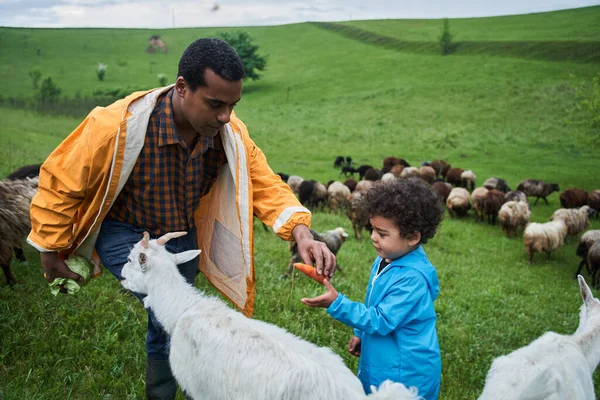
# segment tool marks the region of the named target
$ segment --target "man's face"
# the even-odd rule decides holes
[[[176,84],[177,90],[177,95],[182,97],[181,107],[182,115],[184,119],[183,124],[189,124],[200,136],[212,137],[216,136],[220,128],[225,124],[229,122],[231,113],[238,102],[241,98],[242,86],[242,81],[228,81],[222,78],[210,69],[206,69],[204,75],[206,86],[200,86],[196,88],[195,93],[191,91],[187,83],[182,77],[179,77]]]

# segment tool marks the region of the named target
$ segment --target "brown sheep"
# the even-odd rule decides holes
[[[592,272],[587,262],[587,258],[589,250],[595,242],[600,242],[600,230],[588,230],[581,236],[579,240],[579,244],[576,250],[576,255],[582,259],[578,267],[575,277],[580,274],[582,267],[585,265],[590,275]]]
[[[463,169],[454,167],[456,168],[450,168],[447,172],[446,177],[446,181],[456,187],[460,187],[461,185],[461,176],[464,171]]]
[[[449,195],[452,188],[451,187],[447,182],[441,181],[437,181],[433,182],[431,187],[433,191],[437,193],[443,203],[445,203]]]
[[[430,163],[430,166],[434,169],[436,173],[436,177],[439,176],[444,176],[445,178],[448,169],[450,169],[450,165],[447,161],[443,160],[435,160]]]
[[[383,161],[383,169],[391,170],[392,167],[396,165],[400,165],[404,167],[409,167],[410,165],[407,161],[401,158],[390,156],[391,157],[386,157]]]
[[[343,182],[350,190],[350,192],[353,192],[355,190],[357,183],[358,182],[354,179],[351,178],[347,179]]]
[[[505,201],[504,198],[504,192],[497,190],[493,189],[488,191],[483,201],[483,209],[484,213],[487,217],[489,224],[495,225],[497,215]]]
[[[588,194],[583,189],[577,188],[568,188],[559,195],[560,203],[562,208],[577,208],[587,205],[588,199]]]
[[[600,213],[600,190],[594,190],[588,194],[588,206],[594,209],[595,217],[597,220]]]
[[[379,170],[373,168],[369,168],[371,169],[366,170],[363,177],[364,180],[373,181],[375,181],[380,180],[381,176],[381,174]]]
[[[546,198],[547,196],[556,191],[556,192],[560,191],[559,185],[556,183],[546,183],[541,180],[528,179],[520,182],[516,190],[523,192],[527,196],[536,197],[536,200],[533,205],[537,205],[538,200],[541,198],[545,201],[547,205],[549,204]]]
[[[395,165],[391,168],[390,172],[395,175],[398,179],[400,177],[402,172],[404,168],[404,166],[400,165]]]

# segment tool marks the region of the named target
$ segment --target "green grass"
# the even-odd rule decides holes
[[[450,19],[450,27],[455,36],[455,40],[477,41],[600,41],[600,32],[597,28],[600,6],[587,7],[551,12],[506,16],[478,18],[460,18]],[[387,36],[409,41],[426,42],[438,42],[442,29],[442,20],[427,19],[411,19],[407,20],[374,20],[343,22],[339,24],[360,28]]]
[[[335,155],[350,155],[359,164],[368,163],[380,168],[384,156],[400,156],[415,164],[443,156],[455,166],[475,171],[479,183],[491,176],[503,177],[513,189],[521,179],[534,178],[558,182],[562,189],[575,185],[586,190],[598,189],[597,152],[583,139],[596,132],[566,124],[566,109],[575,103],[574,83],[589,82],[598,72],[598,64],[570,60],[554,61],[503,56],[502,52],[441,57],[370,45],[311,24],[247,28],[264,53],[270,54],[268,68],[260,81],[245,83],[244,98],[236,110],[275,170],[325,182],[338,177],[332,166]],[[474,223],[472,215],[459,221],[446,218],[426,249],[440,276],[441,290],[436,306],[443,361],[442,399],[476,399],[492,359],[526,344],[548,330],[567,334],[576,329],[581,301],[573,274],[578,263],[575,238],[546,259],[538,254],[530,267],[520,239],[507,240],[499,227]],[[107,272],[75,296],[51,297],[35,250],[25,247],[29,264],[14,263],[13,270],[20,282],[13,290],[0,283],[0,400],[43,399],[143,399],[145,312],[137,300],[120,292],[118,282]],[[34,95],[26,72],[35,65],[51,75],[65,95],[88,94],[101,87],[154,87],[158,71],[175,76],[177,60],[186,45],[196,37],[215,34],[220,29],[144,30],[62,29],[53,30],[0,28],[0,77],[4,97],[26,98]],[[256,223],[257,304],[255,318],[276,324],[319,345],[332,347],[354,371],[358,361],[344,350],[352,332],[322,311],[305,307],[298,299],[321,293],[321,287],[302,276],[286,281],[280,279],[289,259],[287,245]],[[597,41],[598,32],[588,26],[598,15],[598,6],[554,13],[484,19],[452,20],[451,25],[465,40],[516,41],[530,40]],[[81,122],[81,118],[42,115],[0,107],[0,177],[22,165],[43,161],[54,147]],[[362,301],[374,252],[368,240],[360,242],[351,237],[342,247],[338,259],[345,270],[334,278],[336,288],[355,300]],[[341,226],[351,232],[350,221],[342,214],[314,212],[313,225],[319,231]],[[434,42],[439,21],[422,22],[424,26],[412,25],[403,40]],[[147,37],[154,33],[160,33],[169,46],[169,54],[146,55]],[[549,207],[542,203],[532,208],[532,220],[544,222],[559,205],[557,194],[552,194]],[[445,133],[457,134],[458,147],[439,150],[434,144]],[[94,73],[98,61],[109,65],[105,82],[99,82]],[[408,21],[372,21],[373,26],[407,27]],[[350,23],[382,35],[366,21]],[[214,293],[200,276],[196,285]],[[591,228],[600,229],[600,221],[594,220]]]

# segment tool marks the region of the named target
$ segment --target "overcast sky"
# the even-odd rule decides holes
[[[433,18],[473,17],[529,13],[588,6],[600,4],[600,0],[413,0],[314,0],[296,1],[274,0],[219,0],[215,1],[189,0],[168,1],[160,0],[0,0],[0,26],[25,27],[105,27],[150,28],[229,26],[274,25],[308,21],[338,21],[370,19]]]

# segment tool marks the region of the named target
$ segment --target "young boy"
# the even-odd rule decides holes
[[[421,178],[412,178],[377,185],[366,193],[363,205],[373,228],[371,238],[378,255],[373,265],[364,304],[351,301],[338,291],[325,279],[326,293],[311,299],[303,298],[301,302],[312,307],[324,307],[332,317],[353,328],[355,333],[348,345],[349,353],[360,357],[358,375],[367,394],[371,392],[370,385],[377,386],[387,379],[418,388],[420,396],[428,400],[438,398],[441,373],[441,360],[436,328],[436,315],[433,304],[440,290],[436,270],[427,258],[421,245],[433,237],[443,215],[443,206],[437,196]]]

